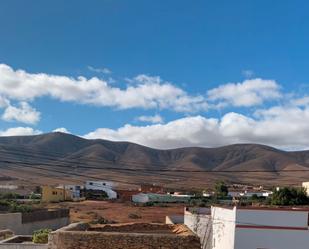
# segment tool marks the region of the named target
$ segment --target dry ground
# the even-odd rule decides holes
[[[71,210],[71,221],[76,222],[83,221],[88,222],[96,220],[100,217],[119,223],[134,222],[146,222],[165,223],[165,217],[168,215],[182,215],[184,212],[184,204],[167,204],[156,206],[147,207],[137,206],[130,202],[122,202],[100,201],[85,201],[83,202],[67,202],[54,204],[50,204],[47,206],[52,208],[57,207],[69,207]],[[135,216],[140,218],[131,218]]]

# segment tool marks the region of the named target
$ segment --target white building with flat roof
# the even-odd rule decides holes
[[[221,207],[212,207],[211,213],[212,221],[212,243],[213,249],[309,249],[309,238],[308,221],[309,209],[285,208],[272,208],[234,207],[229,208]]]
[[[302,186],[306,191],[308,197],[309,195],[309,182],[304,182],[303,181]]]
[[[115,187],[115,183],[110,181],[86,181],[85,188],[87,190],[97,190],[106,192],[106,195],[107,193],[109,199],[116,199],[117,197],[117,193],[111,188]]]

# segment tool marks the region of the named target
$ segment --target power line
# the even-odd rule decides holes
[[[275,169],[267,170],[237,170],[233,171],[229,170],[193,170],[173,169],[175,170],[167,169],[148,169],[142,168],[142,169],[118,167],[101,167],[89,164],[88,162],[93,162],[97,164],[102,163],[106,165],[111,165],[115,166],[116,164],[125,166],[129,165],[140,166],[155,166],[159,164],[145,164],[134,162],[122,163],[122,161],[114,162],[109,161],[102,159],[87,159],[87,163],[82,163],[82,161],[78,161],[73,159],[57,159],[46,154],[41,154],[44,156],[33,155],[33,152],[42,152],[39,150],[32,150],[32,155],[29,150],[15,150],[15,152],[7,151],[2,149],[0,152],[6,155],[8,154],[29,157],[37,159],[44,159],[55,162],[65,163],[70,164],[66,167],[77,168],[91,169],[108,170],[127,171],[138,172],[162,172],[185,173],[229,173],[233,174],[238,173],[269,173],[292,172],[309,172],[309,169],[293,169],[273,170]],[[31,163],[37,165],[49,165],[46,163]],[[66,166],[64,165],[48,164],[51,166]],[[53,152],[49,154],[58,154],[63,156],[63,154]],[[24,163],[20,161],[16,161],[16,163]],[[75,167],[72,164],[79,165]],[[17,152],[24,152],[22,153],[15,153]],[[166,165],[160,165],[161,166],[168,166]],[[87,164],[87,166],[83,165]]]

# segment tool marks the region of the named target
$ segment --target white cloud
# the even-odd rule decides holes
[[[71,132],[65,128],[63,127],[55,129],[54,128],[53,132],[60,132],[64,133],[71,134]]]
[[[291,104],[297,106],[309,106],[309,96],[304,96],[304,97],[293,99],[291,100]]]
[[[0,131],[0,136],[19,136],[36,135],[41,134],[42,132],[38,130],[34,130],[33,128],[27,127],[15,127],[13,128],[8,128],[10,129]]]
[[[238,107],[247,107],[259,105],[266,101],[278,99],[281,98],[280,87],[275,81],[271,80],[258,79],[254,79],[246,80],[240,83],[231,83],[225,84],[213,89],[209,90],[208,93],[209,100],[217,102],[217,106],[225,106],[230,105]]]
[[[24,102],[20,102],[18,107],[13,106],[11,105],[7,106],[2,116],[2,119],[6,121],[16,121],[28,124],[36,124],[40,119],[40,113],[30,106],[28,103]]]
[[[3,97],[0,95],[0,108],[2,108],[7,107],[10,103],[8,99]]]
[[[237,143],[259,143],[286,149],[301,148],[309,148],[309,108],[304,109],[295,107],[273,107],[273,108],[257,111],[254,118],[249,117],[238,113],[231,112],[224,115],[221,119],[207,118],[202,116],[186,117],[164,124],[159,124],[144,126],[133,126],[128,124],[116,130],[103,128],[98,129],[84,136],[91,139],[98,138],[120,141],[129,141],[152,147],[163,149],[187,146],[196,146],[209,147],[220,146]]]
[[[84,77],[73,78],[64,76],[52,75],[41,73],[32,74],[22,70],[15,70],[4,64],[0,64],[0,95],[9,99],[24,101],[30,101],[38,97],[47,96],[63,101],[76,102],[82,104],[90,104],[100,106],[104,106],[115,107],[120,109],[137,108],[151,109],[149,108],[170,109],[180,112],[190,112],[206,110],[208,106],[204,97],[200,95],[194,96],[190,95],[180,88],[168,82],[164,81],[159,77],[152,77],[144,75],[140,75],[133,79],[135,84],[123,89],[115,87],[111,87],[107,82],[96,77],[88,79]]]
[[[159,115],[157,114],[153,116],[141,116],[137,117],[137,120],[143,122],[158,123],[163,123],[163,118]]]
[[[106,68],[97,68],[90,66],[86,67],[89,68],[87,69],[93,72],[107,74],[111,74],[112,72],[110,69]]]

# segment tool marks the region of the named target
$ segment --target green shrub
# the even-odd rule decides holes
[[[217,183],[216,181],[215,188],[215,196],[217,196],[219,198],[227,197],[228,195],[228,187],[225,183],[224,181],[218,181]]]
[[[11,201],[10,206],[8,211],[10,212],[14,212],[27,213],[32,212],[33,209],[32,208],[30,205],[22,205],[15,203],[17,202],[12,202]]]
[[[309,204],[309,199],[306,194],[306,192],[304,188],[285,187],[278,190],[275,190],[271,198],[271,204],[274,205],[305,205]]]
[[[48,242],[48,234],[53,230],[49,229],[42,229],[35,231],[33,234],[33,240],[32,238],[33,243],[43,244],[47,244]]]

